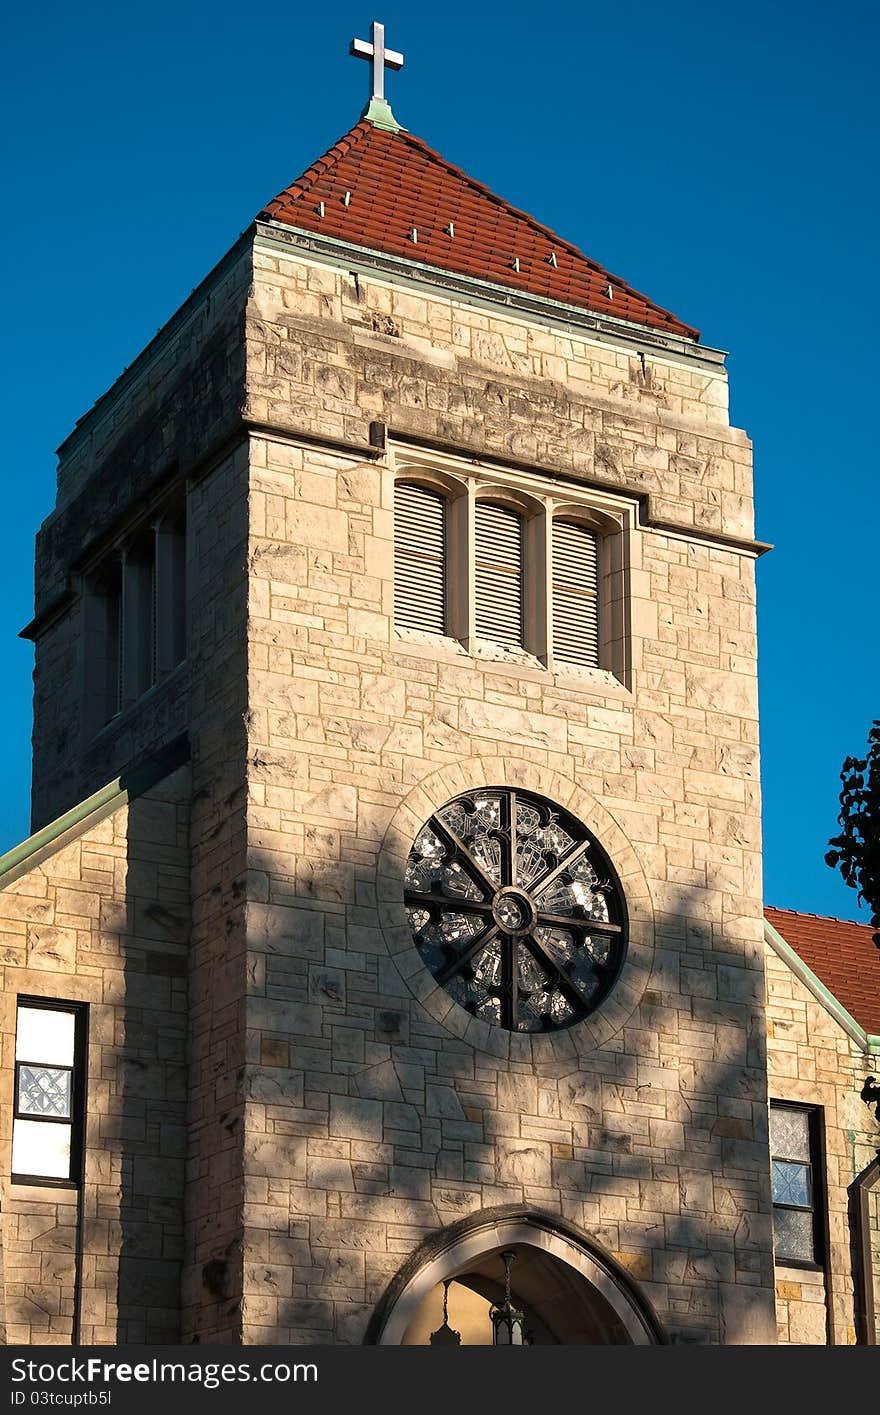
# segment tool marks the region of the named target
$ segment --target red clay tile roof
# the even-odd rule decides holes
[[[868,1034],[880,1035],[880,952],[873,942],[872,926],[765,906],[764,913],[767,920]]]
[[[456,168],[409,132],[391,133],[362,120],[260,213],[261,217],[443,270],[477,278],[695,340],[700,334],[640,294],[530,216],[514,208]]]

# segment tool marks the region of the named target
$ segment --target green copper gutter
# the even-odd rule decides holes
[[[0,857],[0,889],[19,878],[82,833],[142,794],[188,761],[190,754],[188,738],[183,734],[159,752],[127,769],[118,777]]]
[[[880,1055],[880,1036],[867,1033],[772,925],[765,919],[764,926],[765,940],[788,965],[798,978],[864,1052],[870,1055]]]
[[[375,250],[356,243],[258,217],[253,228],[260,243],[317,255],[351,273],[357,269],[386,278],[397,277],[437,293],[461,297],[507,315],[556,321],[603,342],[608,337],[634,350],[651,347],[660,351],[660,356],[671,357],[715,371],[723,368],[726,352],[696,343],[683,336],[615,316],[597,313],[547,296],[536,295],[475,276],[462,275],[424,262]]]

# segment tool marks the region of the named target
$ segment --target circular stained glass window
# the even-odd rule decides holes
[[[451,996],[472,1014],[513,1031],[539,1032],[568,1027],[598,1008],[619,974],[625,950],[625,910],[620,887],[604,852],[580,821],[543,798],[514,790],[491,788],[460,796],[443,807],[422,827],[408,856],[404,896],[414,940],[427,967]]]

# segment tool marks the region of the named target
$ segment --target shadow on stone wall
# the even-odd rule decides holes
[[[251,931],[251,1025],[262,1030],[261,1065],[248,1068],[249,1120],[245,1146],[254,1203],[245,1237],[245,1327],[258,1342],[362,1341],[374,1306],[409,1254],[430,1235],[483,1208],[515,1203],[561,1214],[621,1263],[645,1292],[674,1342],[775,1342],[762,953],[706,918],[707,892],[682,890],[656,918],[656,958],[648,988],[632,1017],[605,1046],[578,1057],[513,1067],[465,1044],[427,1015],[387,956],[372,882],[329,870],[318,871],[293,902],[258,905]],[[271,880],[278,863],[267,853],[259,866]]]
[[[180,1340],[180,1278],[183,1255],[184,1183],[186,1141],[187,977],[189,937],[189,865],[186,826],[177,774],[149,793],[129,803],[124,928],[118,943],[123,952],[124,1010],[117,1024],[115,1086],[117,1101],[107,1121],[113,1132],[106,1137],[121,1157],[119,1173],[100,1177],[97,1203],[100,1217],[100,1188],[104,1182],[118,1189],[118,1234],[115,1248],[112,1222],[108,1271],[116,1275],[116,1342],[174,1343]]]

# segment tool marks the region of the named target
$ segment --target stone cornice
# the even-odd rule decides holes
[[[110,415],[118,397],[123,395],[142,378],[155,359],[159,357],[170,339],[176,336],[199,311],[214,288],[251,246],[254,231],[252,227],[245,230],[196,287],[110,386],[78,420],[71,431],[55,451],[59,457],[70,455],[81,435],[93,432],[105,416]]]
[[[656,516],[652,509],[652,493],[617,482],[593,476],[581,478],[559,472],[556,468],[544,467],[537,460],[527,461],[508,457],[492,452],[483,459],[476,451],[477,461],[488,469],[498,467],[542,477],[556,483],[621,496],[636,502],[639,507],[639,523],[642,528],[694,540],[758,557],[773,549],[772,544],[682,522],[674,522]],[[441,441],[389,427],[386,434],[391,441],[445,454],[465,458],[472,464],[475,459],[475,448]],[[371,429],[385,425],[373,423]],[[369,455],[375,450],[371,447]]]
[[[272,249],[293,252],[357,273],[370,273],[426,291],[443,294],[502,313],[578,331],[585,337],[631,349],[649,350],[685,363],[700,366],[723,377],[726,353],[684,338],[632,322],[598,314],[582,308],[441,269],[277,223],[258,221],[255,228],[258,242]]]

